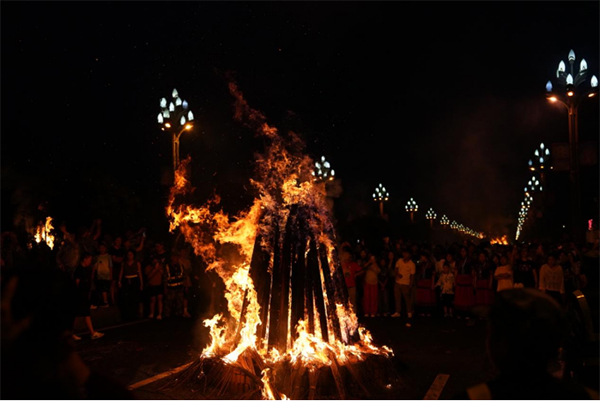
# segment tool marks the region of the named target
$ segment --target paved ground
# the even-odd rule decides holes
[[[375,343],[388,345],[394,350],[397,366],[402,376],[405,388],[393,389],[390,398],[399,399],[423,399],[439,373],[450,375],[439,398],[450,399],[454,393],[474,383],[489,379],[493,372],[485,356],[485,323],[477,320],[475,326],[467,326],[465,320],[417,317],[410,328],[406,327],[404,318],[373,318],[363,319],[363,324],[372,332]],[[168,371],[195,359],[207,340],[207,331],[197,320],[173,318],[165,321],[146,320],[131,325],[105,330],[106,336],[98,340],[83,339],[77,346],[82,357],[90,367],[128,386]],[[192,393],[184,389],[167,392],[158,390],[167,378],[133,390],[139,399],[203,399],[202,395]]]

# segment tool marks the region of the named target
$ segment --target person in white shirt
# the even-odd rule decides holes
[[[394,294],[396,310],[392,317],[400,317],[402,298],[404,298],[408,318],[412,318],[414,306],[413,303],[413,299],[411,295],[416,271],[416,267],[414,263],[411,259],[411,255],[409,249],[404,249],[402,252],[403,257],[396,262],[395,269],[395,279]]]
[[[556,258],[552,255],[547,256],[547,264],[545,264],[541,267],[539,277],[539,289],[550,296],[562,305],[563,304],[565,291],[564,284],[564,275],[562,267],[558,264],[556,264]]]
[[[502,255],[500,259],[500,266],[497,267],[494,274],[494,277],[497,281],[497,291],[501,291],[504,290],[514,288],[513,271],[511,266],[506,255]]]

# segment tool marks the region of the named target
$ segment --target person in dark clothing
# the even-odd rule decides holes
[[[487,353],[499,373],[495,378],[490,381],[473,386],[455,395],[454,399],[544,399],[548,400],[585,399],[598,399],[598,393],[566,378],[559,380],[548,372],[548,364],[557,359],[560,347],[564,344],[566,321],[560,306],[549,296],[537,290],[522,288],[514,288],[501,291],[496,294],[488,318]]]
[[[75,349],[71,334],[76,312],[73,299],[78,291],[70,274],[56,267],[52,269],[39,269],[39,266],[29,266],[2,283],[1,349],[2,365],[0,372],[0,399],[7,399],[135,399],[132,392],[123,385],[95,371],[86,365]]]
[[[527,248],[522,248],[520,256],[515,262],[514,271],[514,284],[516,288],[524,287],[525,288],[538,288],[538,278],[537,271],[535,267],[533,259],[529,255]]]
[[[90,296],[93,272],[92,263],[92,255],[88,253],[83,253],[80,265],[76,268],[73,274],[73,277],[76,289],[75,303],[76,307],[76,317],[83,317],[92,339],[97,339],[102,337],[105,334],[94,330],[91,318],[90,307],[91,309]],[[82,339],[73,333],[73,339],[78,340]]]

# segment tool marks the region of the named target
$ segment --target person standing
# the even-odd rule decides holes
[[[454,273],[456,280],[455,296],[454,305],[457,313],[457,317],[460,318],[462,314],[466,319],[470,319],[471,315],[471,309],[475,304],[475,293],[474,289],[475,285],[476,277],[474,273],[472,260],[467,257],[467,249],[463,246],[460,250],[460,258],[456,261]]]
[[[502,255],[500,258],[500,266],[497,267],[494,274],[494,277],[497,281],[497,292],[509,289],[514,288],[513,271],[512,267],[510,264],[506,255]]]
[[[141,300],[141,293],[143,290],[143,280],[140,263],[135,258],[135,252],[130,248],[126,253],[126,258],[122,265],[119,280],[119,286],[122,290],[123,300],[123,314],[125,320],[134,320],[142,316],[140,312],[142,307]]]
[[[99,246],[99,255],[97,256],[94,269],[96,274],[96,288],[101,297],[102,301],[101,307],[109,307],[108,299],[108,295],[111,288],[111,284],[113,275],[113,265],[111,255],[108,254],[108,249],[105,243],[101,243]]]
[[[150,312],[148,318],[154,318],[155,309],[157,309],[156,320],[162,320],[163,304],[163,298],[164,288],[163,283],[164,265],[160,263],[159,259],[157,257],[153,257],[150,264],[145,267],[145,273],[148,286],[147,290],[150,298],[149,310]]]
[[[356,282],[355,278],[356,274],[361,271],[361,267],[353,259],[352,254],[348,249],[343,249],[340,255],[341,263],[346,285],[348,290],[349,300],[356,314],[357,312],[357,307]]]
[[[416,267],[414,263],[411,259],[411,255],[409,249],[404,249],[402,252],[402,258],[397,261],[395,267],[395,279],[394,296],[396,310],[392,317],[401,317],[401,311],[402,299],[404,299],[408,318],[412,319],[414,306],[412,300],[411,291],[414,281],[416,271]]]
[[[539,289],[549,295],[561,305],[564,303],[565,291],[563,270],[561,266],[557,264],[555,256],[549,255],[547,258],[547,263],[541,267],[540,272]]]
[[[90,310],[91,308],[90,296],[93,272],[92,261],[93,256],[89,253],[83,253],[80,264],[74,271],[73,276],[76,288],[76,317],[80,317],[84,318],[85,323],[90,333],[92,339],[97,339],[103,337],[104,333],[95,331],[92,323]],[[74,334],[72,336],[74,340],[79,340],[82,338]]]
[[[520,254],[520,258],[517,259],[515,264],[514,275],[515,288],[532,288],[534,289],[538,287],[538,277],[537,272],[534,265],[533,259],[529,256],[529,252],[527,248],[523,248]]]
[[[165,293],[164,318],[167,318],[174,314],[178,316],[183,316],[184,292],[184,269],[179,260],[179,255],[176,253],[172,253],[170,260],[165,266]]]
[[[435,269],[434,265],[429,258],[429,254],[423,251],[420,255],[417,267],[416,280],[416,305],[421,316],[425,315],[429,317],[431,316],[431,311],[436,307],[436,300],[434,288],[435,288]]]
[[[475,304],[481,306],[488,306],[492,304],[493,300],[493,275],[495,271],[495,267],[492,262],[488,260],[487,255],[485,251],[481,251],[478,256],[478,261],[475,267],[475,273],[477,277],[475,288]]]
[[[381,270],[374,255],[370,255],[369,259],[365,266],[366,270],[365,274],[364,295],[364,311],[365,317],[373,317],[377,314],[378,294],[378,275],[381,271]]]
[[[122,237],[116,237],[109,251],[110,256],[111,254],[113,269],[113,273],[111,285],[111,302],[114,306],[118,300],[118,292],[117,283],[119,280],[121,267],[124,260],[125,252],[124,248],[122,246]]]
[[[436,287],[439,287],[441,290],[441,303],[443,307],[444,317],[453,317],[454,290],[455,282],[455,278],[450,268],[450,266],[446,261],[442,268],[442,273],[437,280]]]

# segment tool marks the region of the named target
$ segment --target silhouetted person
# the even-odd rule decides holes
[[[468,388],[465,393],[457,394],[456,399],[544,399],[548,400],[589,399],[598,399],[598,394],[593,391],[566,379],[560,380],[552,376],[548,371],[548,364],[557,358],[566,333],[566,321],[560,306],[548,295],[532,289],[507,289],[496,294],[489,313],[487,343],[488,355],[499,373],[493,380]]]

